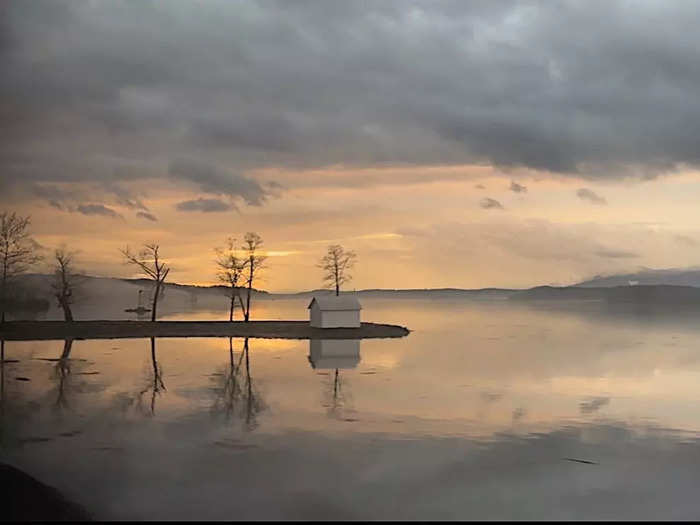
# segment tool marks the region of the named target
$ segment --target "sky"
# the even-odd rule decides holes
[[[570,284],[593,276],[649,268],[682,268],[700,266],[700,149],[696,138],[700,135],[700,10],[696,1],[422,1],[249,0],[5,1],[0,5],[0,209],[32,216],[32,235],[47,252],[62,245],[78,251],[79,267],[92,275],[133,277],[134,269],[124,264],[118,249],[156,241],[171,267],[170,280],[182,283],[215,284],[214,248],[251,230],[262,235],[269,259],[260,287],[276,292],[320,288],[323,274],[316,265],[329,244],[339,244],[358,253],[350,288],[521,287]]]

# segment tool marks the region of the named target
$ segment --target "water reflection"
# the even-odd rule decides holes
[[[5,340],[0,338],[0,416],[4,413],[5,401],[6,397],[5,392]]]
[[[52,409],[56,412],[62,413],[67,410],[74,410],[73,402],[77,394],[86,393],[95,393],[104,389],[104,384],[88,381],[88,377],[100,374],[94,370],[90,371],[86,368],[95,363],[84,359],[77,359],[71,356],[74,345],[74,338],[65,338],[58,358],[40,358],[38,360],[53,364],[51,376],[55,384],[55,393],[48,395],[54,399]]]
[[[218,371],[211,375],[220,383],[214,388],[215,396],[214,402],[210,409],[211,414],[223,414],[225,421],[232,421],[237,418],[243,420],[247,431],[251,431],[258,427],[257,416],[266,409],[266,405],[259,390],[257,389],[251,373],[251,354],[249,337],[243,340],[240,354],[236,359],[233,338],[228,338],[229,358],[223,372]]]
[[[518,305],[477,305],[443,302],[365,302],[373,320],[404,323],[417,329],[403,340],[311,341],[211,338],[163,338],[149,342],[145,339],[5,342],[2,393],[8,401],[0,432],[5,460],[64,491],[105,519],[315,519],[460,519],[689,518],[700,513],[694,492],[700,472],[700,420],[693,402],[700,394],[700,331],[695,323],[612,323],[579,313],[547,312]],[[54,418],[52,409],[61,391],[70,408]],[[80,375],[86,358],[100,375]],[[287,318],[297,309],[285,303],[277,316]],[[145,416],[134,409],[141,391]],[[77,380],[88,380],[90,388],[75,388]]]
[[[341,369],[355,369],[360,362],[360,339],[354,339],[343,340],[337,339],[310,339],[309,344],[309,351],[308,360],[313,370],[329,370],[330,372],[321,374],[328,378],[324,390],[323,406],[327,409],[329,417],[348,421],[355,420],[347,414],[351,410],[350,403],[351,398],[347,382],[341,376]]]
[[[56,401],[54,407],[58,409],[64,409],[69,407],[68,400],[66,394],[67,386],[66,384],[71,373],[71,368],[70,355],[73,344],[73,338],[64,339],[64,344],[62,352],[54,368],[56,378],[58,382],[57,391],[58,392]]]
[[[360,339],[311,339],[309,342],[309,352],[308,359],[313,369],[349,369],[356,368],[360,362]]]
[[[228,338],[229,352],[229,360],[227,365],[223,367],[223,371],[216,371],[212,376],[221,384],[214,386],[215,400],[210,410],[212,414],[222,414],[228,422],[234,417],[237,405],[242,396],[241,380],[239,378],[242,360],[245,352],[241,352],[237,360],[235,355],[233,338]]]
[[[152,371],[146,385],[139,393],[138,398],[138,405],[141,409],[143,406],[142,402],[143,396],[150,391],[150,415],[155,415],[156,399],[162,392],[166,391],[166,388],[162,378],[163,372],[162,368],[157,360],[156,353],[156,337],[150,337],[151,363]]]

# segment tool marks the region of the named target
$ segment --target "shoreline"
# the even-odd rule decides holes
[[[95,320],[93,321],[8,321],[0,326],[0,339],[11,341],[84,339],[109,339],[159,337],[243,337],[271,339],[342,339],[395,338],[407,336],[410,332],[407,328],[395,325],[362,322],[359,328],[312,328],[307,321],[233,321],[137,321],[123,320],[117,321]]]
[[[3,504],[2,517],[4,521],[69,521],[73,522],[92,521],[92,515],[79,504],[66,498],[59,490],[38,480],[23,470],[6,463],[0,463],[0,480],[6,500]]]

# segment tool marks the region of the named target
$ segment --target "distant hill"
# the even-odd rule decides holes
[[[606,276],[598,276],[580,283],[574,286],[581,287],[607,287],[637,285],[667,285],[700,287],[700,268],[687,268],[685,269],[645,269],[634,273]]]
[[[504,299],[518,290],[493,288],[475,289],[441,288],[439,289],[365,289],[341,292],[341,294],[351,293],[363,297],[412,298],[446,298],[450,297],[459,298],[463,298],[467,297],[472,298],[495,299],[501,298]],[[324,288],[296,293],[271,293],[270,298],[283,297],[309,297],[320,294],[331,294],[335,292]]]
[[[139,289],[144,291],[144,302],[148,303],[153,288],[152,281],[144,279],[126,279],[85,276],[80,279],[82,283],[77,292],[73,312],[77,319],[90,319],[97,315],[106,319],[120,319],[126,316],[125,309],[137,307]],[[195,310],[225,310],[228,303],[223,286],[197,286],[166,283],[163,298],[159,303],[159,315],[168,315]],[[61,314],[51,293],[51,275],[41,274],[27,274],[18,278],[13,290],[17,290],[22,302],[9,302],[7,312],[24,318],[26,313],[35,313],[42,318],[52,319],[60,318]],[[254,297],[260,298],[269,296],[267,292],[254,290]]]
[[[394,300],[432,300],[511,301],[540,303],[558,301],[575,302],[601,301],[609,304],[633,304],[651,306],[683,305],[687,307],[700,307],[700,287],[663,284],[643,284],[642,277],[687,279],[696,274],[700,286],[700,270],[676,271],[651,270],[634,274],[601,278],[569,287],[540,286],[523,290],[491,288],[475,289],[444,288],[440,289],[369,289],[347,292],[366,298]],[[75,303],[74,312],[77,318],[94,318],[96,314],[105,319],[120,319],[125,317],[125,309],[136,307],[139,289],[144,291],[146,304],[153,285],[149,280],[93,277],[84,277],[84,285]],[[166,283],[163,300],[159,303],[159,315],[163,316],[196,311],[225,311],[228,303],[223,286],[202,286]],[[8,312],[36,312],[37,317],[49,319],[60,318],[61,314],[50,292],[50,275],[28,274],[20,279],[21,288],[14,301],[10,301]],[[318,289],[302,292],[285,294],[254,290],[255,299],[264,301],[306,299],[317,294],[332,294],[331,290]],[[634,281],[640,281],[638,285],[630,286],[627,277]],[[611,284],[598,286],[591,284],[601,281]],[[621,280],[623,285],[614,285]]]
[[[544,286],[514,293],[510,296],[510,300],[521,301],[540,301],[549,300],[572,301],[589,300],[605,301],[609,303],[629,303],[654,305],[695,304],[700,305],[700,288],[688,286],[660,285],[642,285],[628,286],[600,287],[556,287]]]

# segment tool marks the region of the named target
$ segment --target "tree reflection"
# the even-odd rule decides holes
[[[64,340],[62,350],[60,356],[56,360],[53,371],[53,376],[56,381],[56,396],[53,404],[53,408],[60,411],[71,408],[71,396],[75,393],[87,393],[100,391],[104,389],[104,385],[86,381],[84,376],[90,376],[99,372],[88,372],[84,371],[84,367],[87,363],[85,359],[75,359],[70,356],[73,348],[74,339],[70,337]]]
[[[141,410],[146,412],[143,408],[143,396],[150,391],[150,416],[155,414],[156,397],[162,392],[167,390],[162,379],[162,368],[158,362],[156,356],[156,350],[155,337],[150,338],[152,372],[149,375],[146,386],[139,392],[138,401],[138,405]]]
[[[342,389],[343,383],[341,379],[340,371],[336,368],[330,377],[334,378],[329,383],[329,388],[326,389],[326,393],[324,401],[324,405],[327,409],[327,414],[331,417],[338,419],[343,419],[344,417],[343,410],[347,402]]]
[[[244,339],[242,351],[236,360],[233,344],[233,339],[229,337],[229,361],[225,368],[224,373],[216,374],[215,377],[220,378],[220,383],[215,389],[216,396],[211,410],[213,414],[222,414],[228,422],[238,418],[243,421],[247,430],[254,430],[258,425],[257,418],[258,414],[265,410],[266,406],[260,393],[255,386],[251,373],[250,347],[248,338]]]
[[[67,393],[69,380],[71,373],[71,368],[70,355],[73,343],[73,338],[68,338],[64,340],[63,349],[61,355],[56,363],[54,370],[55,377],[58,381],[57,386],[57,398],[53,406],[58,409],[64,409],[69,408]]]
[[[211,411],[214,414],[222,413],[227,421],[232,419],[235,413],[235,408],[242,396],[241,382],[240,377],[241,363],[244,356],[244,352],[241,353],[237,364],[233,344],[233,338],[229,337],[229,362],[224,368],[223,373],[216,373],[214,377],[221,378],[221,384],[214,388],[216,395]]]
[[[0,338],[0,415],[4,414],[5,400],[6,396],[5,395],[5,340]]]

